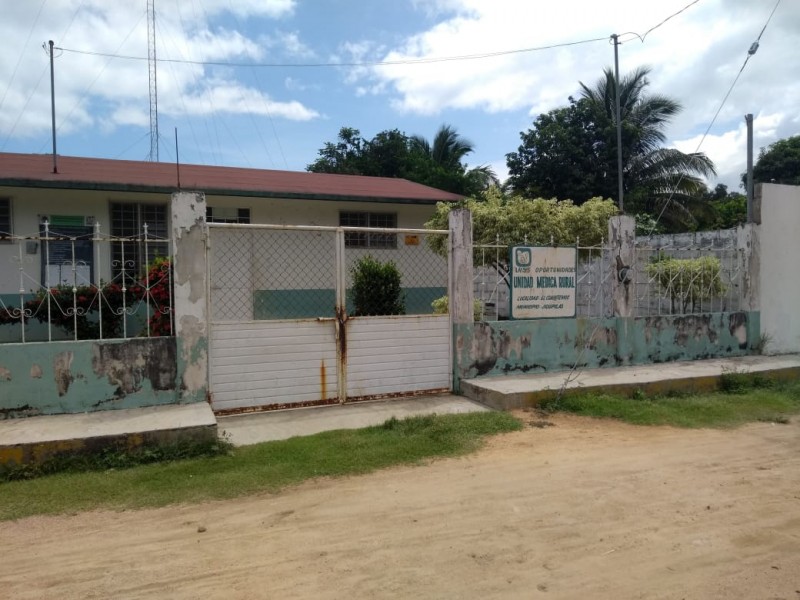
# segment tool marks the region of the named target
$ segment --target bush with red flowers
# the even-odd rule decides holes
[[[128,282],[125,288],[116,282],[76,287],[61,285],[39,291],[34,298],[24,303],[24,314],[20,315],[20,309],[13,307],[0,307],[0,324],[19,324],[21,319],[32,319],[58,327],[73,336],[77,330],[77,339],[95,339],[104,338],[120,337],[123,333],[123,319],[137,311],[145,303],[150,305],[150,317],[147,324],[150,336],[172,336],[172,308],[170,283],[171,264],[168,258],[158,258],[150,264],[144,277]]]

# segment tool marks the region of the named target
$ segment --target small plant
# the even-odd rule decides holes
[[[397,315],[405,314],[405,307],[404,296],[401,286],[401,273],[393,261],[383,263],[367,255],[357,261],[351,270],[353,280],[352,293],[354,308],[354,316]]]
[[[446,295],[434,300],[431,304],[434,314],[447,314],[449,311],[449,297]],[[473,317],[474,321],[481,321],[481,318],[483,310],[483,305],[480,299],[474,299],[473,304]]]
[[[726,370],[721,374],[719,386],[722,391],[733,394],[741,394],[754,389],[771,388],[775,383],[763,374],[734,370]]]
[[[762,355],[766,354],[769,347],[773,341],[774,337],[770,333],[766,332],[762,332],[759,337],[757,342],[753,349],[757,354]]]

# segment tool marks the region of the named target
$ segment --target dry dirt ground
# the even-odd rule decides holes
[[[484,450],[466,458],[436,461],[425,467],[393,469],[362,477],[311,482],[276,495],[262,495],[238,500],[144,511],[86,513],[73,516],[32,518],[0,524],[0,598],[52,598],[60,600],[95,598],[283,598],[723,598],[800,600],[800,420],[787,425],[756,424],[730,431],[636,427],[569,416],[554,416],[552,427],[536,428],[492,439]],[[537,417],[521,412],[527,422]]]

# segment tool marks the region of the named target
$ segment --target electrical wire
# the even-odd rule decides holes
[[[699,0],[694,0],[676,12],[670,15],[654,26],[648,29],[642,36],[635,32],[627,32],[623,34],[620,34],[620,37],[628,35],[636,36],[643,44],[648,35],[655,30],[659,28],[669,21],[687,10],[694,5],[701,1]],[[627,43],[623,41],[620,41],[619,44]]]
[[[157,58],[157,62],[171,62],[207,66],[246,67],[267,68],[309,68],[383,66],[427,64],[468,60],[477,60],[501,56],[541,51],[608,40],[607,36],[543,46],[484,53],[441,57],[433,57],[385,61],[340,62],[298,63],[246,63],[222,61],[201,61]],[[147,61],[147,57],[99,52],[58,47],[58,49],[64,52],[129,60]]]
[[[56,127],[56,132],[58,132],[65,123],[68,122],[75,111],[81,104],[95,84],[105,71],[111,62],[109,58],[88,86],[83,91],[68,113],[67,116],[61,119]],[[134,25],[120,43],[118,49],[122,47],[137,28],[143,18],[145,17],[146,13],[142,13],[139,20]],[[46,141],[40,150],[40,153],[46,145]]]
[[[732,83],[727,91],[708,126],[702,136],[693,154],[697,154],[705,140],[738,81],[749,61],[755,54],[759,46],[761,38],[765,31],[779,5],[782,0],[777,0],[768,18],[756,40],[750,47],[744,60]],[[677,188],[685,177],[682,173],[679,179],[663,206],[648,235],[652,235],[661,218],[669,205],[674,195]]]

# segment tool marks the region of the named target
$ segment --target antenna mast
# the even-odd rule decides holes
[[[155,17],[154,0],[147,0],[147,28],[148,50],[149,92],[150,114],[150,146],[149,161],[154,162],[159,162],[158,138],[158,118],[157,85],[156,42]]]

